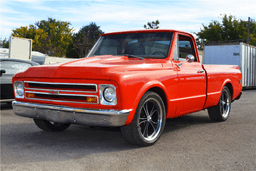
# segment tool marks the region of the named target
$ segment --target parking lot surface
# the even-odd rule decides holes
[[[45,132],[36,127],[32,119],[15,116],[10,105],[5,104],[1,104],[1,170],[4,171],[37,171],[66,170],[70,171],[79,170],[181,170],[214,170],[218,171],[223,170],[256,170],[256,90],[244,90],[241,99],[232,103],[231,115],[227,121],[218,123],[210,121],[206,110],[177,118],[167,120],[165,129],[160,139],[155,145],[148,147],[140,147],[127,144],[122,137],[119,128],[110,128],[90,127],[78,125],[72,125],[66,131],[58,133]]]

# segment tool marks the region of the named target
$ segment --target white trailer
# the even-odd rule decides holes
[[[243,80],[242,79],[243,87],[249,88],[256,87],[256,47],[254,46],[248,45],[244,43],[231,43],[229,44],[210,45],[206,45],[204,49],[203,62],[203,64],[215,64],[234,65],[238,65],[241,72],[242,72]]]
[[[32,39],[21,38],[15,37],[10,37],[9,44],[9,58],[21,59],[26,60],[31,60],[31,59],[32,53],[31,55],[32,49]]]
[[[66,62],[77,59],[75,58],[68,58],[54,57],[50,57],[45,54],[36,51],[32,51],[32,39],[21,38],[15,37],[10,36],[9,43],[9,49],[4,48],[0,48],[0,57],[2,58],[6,57],[18,59],[28,60],[36,62],[40,64],[40,65],[47,64],[52,64]]]

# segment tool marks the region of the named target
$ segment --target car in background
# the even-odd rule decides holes
[[[8,102],[6,103],[11,102],[14,100],[14,96],[12,84],[12,78],[16,73],[21,72],[26,70],[30,67],[39,65],[38,63],[31,61],[18,59],[8,58],[0,58],[0,85],[1,89],[0,94],[0,101],[1,103]]]

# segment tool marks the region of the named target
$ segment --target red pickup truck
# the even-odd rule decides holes
[[[129,143],[144,146],[152,145],[158,140],[165,126],[166,118],[173,118],[208,108],[209,117],[214,121],[224,121],[228,119],[231,109],[231,102],[240,98],[242,87],[242,76],[238,66],[216,65],[202,65],[199,60],[196,43],[192,35],[183,31],[157,29],[108,33],[101,36],[86,58],[76,60],[61,64],[47,65],[30,68],[26,71],[15,75],[13,82],[15,97],[13,104],[14,113],[20,116],[33,118],[36,125],[44,131],[62,131],[66,129],[72,124],[79,124],[93,126],[110,126],[120,127],[124,139]]]

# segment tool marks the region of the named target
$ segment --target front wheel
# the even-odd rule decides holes
[[[209,117],[214,121],[220,122],[221,121],[226,121],[228,118],[230,114],[231,108],[231,94],[228,88],[229,87],[224,86],[223,90],[222,91],[220,99],[218,105],[210,108],[208,110]]]
[[[150,92],[146,92],[140,101],[135,113],[135,115],[131,124],[121,127],[121,131],[124,138],[128,143],[132,144],[136,144],[142,146],[146,146],[153,145],[160,137],[165,125],[166,115],[165,106],[161,98],[157,93],[149,91]]]
[[[39,119],[34,119],[35,124],[41,129],[45,131],[54,132],[60,132],[65,130],[72,124],[57,123],[50,121],[43,120]]]

